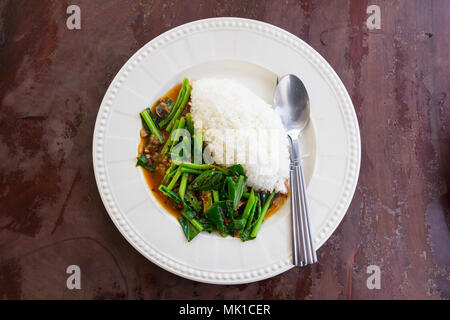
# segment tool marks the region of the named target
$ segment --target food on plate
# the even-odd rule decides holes
[[[191,82],[186,78],[156,101],[152,107],[144,110],[140,113],[143,127],[140,131],[141,142],[138,147],[138,155],[136,165],[142,167],[145,178],[152,192],[165,209],[176,216],[188,241],[192,240],[202,231],[212,232],[216,230],[224,237],[228,235],[239,238],[243,241],[255,239],[261,228],[262,222],[281,207],[288,197],[289,156],[286,136],[278,116],[265,102],[246,88],[235,81],[224,79],[205,78]]]

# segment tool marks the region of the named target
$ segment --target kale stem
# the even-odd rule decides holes
[[[178,95],[177,99],[171,110],[169,114],[166,118],[159,122],[160,129],[161,128],[162,128],[168,123],[172,120],[176,113],[179,107],[184,96],[184,94],[186,89],[184,80],[183,83]],[[166,129],[168,132],[170,129],[169,130]]]
[[[181,213],[185,219],[186,218],[200,233],[203,229],[203,228],[202,224],[199,221],[194,218],[189,217],[185,212],[184,209]]]
[[[245,188],[246,180],[244,176],[240,175],[237,182],[235,184],[235,196],[233,200],[233,206],[234,210],[236,210],[239,202],[241,200],[244,189]]]
[[[264,207],[263,205],[262,211],[258,218],[254,227],[250,235],[252,239],[256,237],[258,233],[265,216],[271,204],[272,199],[274,198],[275,194],[273,191],[269,196],[265,202]]]
[[[256,198],[254,194],[254,190],[252,189],[250,193],[250,195],[241,218],[243,227],[245,227],[247,222],[248,217],[255,203]]]
[[[179,162],[181,163],[178,163],[181,167],[193,169],[200,170],[207,170],[211,168],[211,165],[207,164],[200,164],[184,162]]]
[[[222,172],[223,173],[227,175],[228,174],[228,170],[217,165],[211,165],[211,168],[213,168],[217,170]]]
[[[213,197],[214,203],[218,202],[220,200],[219,197],[219,192],[217,190],[213,190]]]
[[[197,174],[201,174],[202,172],[202,171],[194,169],[183,167],[182,168],[182,173],[188,173]]]
[[[156,126],[147,110],[147,109],[143,111],[140,114],[142,118],[148,127],[152,134],[154,134],[158,139],[160,143],[163,143],[164,141],[159,131]]]
[[[189,81],[186,77],[183,82],[183,87],[185,87],[185,91],[183,93],[184,95],[182,100],[173,118],[168,125],[166,129],[166,131],[170,131],[172,127],[174,124],[174,119],[177,119],[179,116],[183,111],[189,99],[190,95],[190,88]]]
[[[178,168],[176,173],[167,187],[168,190],[172,190],[177,182],[179,178],[181,175],[181,167]]]
[[[181,202],[181,200],[174,192],[170,190],[166,187],[162,185],[160,185],[158,189],[165,195],[173,200],[175,203],[180,204]]]
[[[244,229],[244,232],[249,232],[251,227],[254,216],[257,207],[258,209],[258,216],[259,216],[261,212],[261,208],[260,201],[261,200],[257,199],[255,204],[253,206],[250,214],[248,218],[247,223]]]
[[[194,132],[195,132],[192,120],[191,115],[192,114],[188,113],[186,115],[186,120],[187,128],[189,131],[191,135],[192,138],[194,136]]]
[[[170,177],[171,177],[170,175],[172,171],[176,166],[173,162],[172,162],[170,166],[167,170],[163,179],[161,183],[163,185],[165,185]],[[174,173],[176,171],[175,169]]]
[[[197,164],[201,164],[202,163],[203,153],[203,133],[201,132],[196,132],[194,136],[194,160],[193,162]]]
[[[214,169],[221,172],[225,174],[228,174],[228,171],[220,166],[207,164],[201,164],[186,162],[176,161],[172,161],[176,164],[184,168],[187,168],[197,170],[205,170]]]
[[[171,146],[172,141],[171,137],[173,132],[178,125],[178,121],[180,120],[177,120],[174,127],[170,133],[170,134],[162,150],[161,151],[161,152],[163,155],[167,153],[169,148],[169,146]]]
[[[172,141],[172,146],[171,144],[170,151],[171,151],[179,140],[180,136],[180,131],[176,131],[174,138]],[[183,129],[185,126],[185,118],[181,118],[178,123],[178,127],[176,128],[175,129],[175,125],[173,129],[175,130],[179,129]]]
[[[181,198],[182,201],[184,201],[185,191],[186,193],[187,182],[189,174],[190,173],[183,173],[182,176],[179,189],[179,194]]]
[[[176,174],[177,170],[174,170],[170,173],[169,173],[168,177],[171,178]]]

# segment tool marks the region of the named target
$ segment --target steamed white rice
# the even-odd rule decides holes
[[[280,119],[271,106],[238,82],[226,79],[204,78],[193,82],[191,96],[192,100],[191,113],[196,131],[203,132],[205,140],[214,162],[221,165],[242,164],[248,177],[248,185],[259,191],[279,192],[286,193],[287,189],[285,183],[289,175],[289,161],[288,140]]]

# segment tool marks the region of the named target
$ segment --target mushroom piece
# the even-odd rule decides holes
[[[140,134],[141,138],[146,138],[148,137],[148,133],[143,127],[140,131]]]
[[[158,116],[159,117],[163,119],[167,117],[170,111],[169,109],[169,105],[168,104],[170,100],[166,99],[167,100],[160,100],[156,107],[156,113]]]

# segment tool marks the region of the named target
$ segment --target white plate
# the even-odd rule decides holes
[[[114,223],[127,240],[142,254],[157,265],[180,276],[198,281],[221,284],[235,284],[252,282],[273,276],[292,268],[289,201],[272,217],[265,221],[256,240],[244,242],[232,237],[223,238],[216,234],[202,233],[188,244],[178,222],[160,206],[147,186],[140,168],[134,167],[141,124],[139,112],[150,105],[184,77],[197,78],[215,76],[237,79],[270,103],[275,85],[276,77],[293,72],[303,80],[310,97],[312,120],[301,142],[304,158],[314,243],[317,249],[327,240],[343,218],[352,198],[357,182],[360,164],[360,137],[356,115],[347,91],[334,71],[318,53],[297,37],[277,27],[257,21],[237,18],[215,18],[191,22],[168,31],[149,42],[129,59],[113,80],[105,95],[98,113],[93,140],[93,161],[96,180],[104,204]]]

